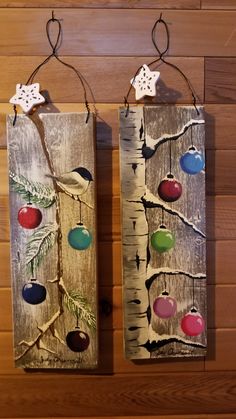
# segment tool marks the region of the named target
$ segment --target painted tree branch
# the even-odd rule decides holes
[[[197,279],[197,280],[206,279],[206,274],[201,273],[193,274],[189,272],[177,269],[172,269],[167,267],[155,268],[148,266],[147,271],[147,275],[146,286],[148,290],[151,286],[154,280],[159,276],[164,274],[173,275],[184,275],[194,280]]]
[[[63,307],[60,307],[58,311],[53,315],[49,321],[41,326],[38,327],[39,331],[40,331],[36,338],[31,341],[27,341],[23,340],[24,341],[19,342],[18,346],[26,346],[26,348],[19,356],[15,357],[15,361],[19,360],[29,352],[34,346],[38,346],[39,350],[40,349],[48,350],[41,346],[41,349],[39,346],[41,339],[43,336],[63,313],[64,311]]]
[[[151,343],[149,339],[145,344],[139,345],[140,346],[146,348],[149,352],[153,352],[163,347],[168,344],[173,343],[178,343],[186,345],[195,348],[201,348],[205,349],[207,347],[201,343],[197,342],[193,342],[185,339],[178,336],[174,336],[168,337],[168,335],[164,335],[166,336],[160,338],[158,341],[152,341]]]
[[[64,312],[63,301],[63,296],[66,296],[70,301],[72,298],[67,290],[63,280],[63,278],[56,277],[55,279],[47,281],[50,283],[57,283],[58,287],[59,294],[59,309],[47,322],[42,325],[37,327],[40,332],[33,341],[26,341],[24,340],[19,343],[18,346],[25,346],[27,347],[22,354],[15,358],[16,361],[22,358],[31,349],[36,345],[38,349],[42,349],[47,351],[50,353],[56,353],[47,347],[43,344],[41,340],[47,331],[50,330],[52,334],[60,343],[65,344],[65,343],[60,337],[55,327],[55,323],[58,319]],[[81,317],[87,318],[91,313],[86,311],[86,307],[82,304],[80,304],[77,300],[73,303],[76,303],[77,307],[82,313]],[[90,322],[94,328],[96,325],[96,320],[94,315],[93,315]]]
[[[202,237],[205,238],[206,236],[197,226],[186,218],[183,214],[176,210],[172,208],[160,199],[154,195],[146,188],[146,193],[141,197],[141,201],[142,201],[145,208],[161,208],[170,214],[173,215],[177,216],[184,224],[190,227],[197,233]],[[131,202],[133,201],[128,201]]]
[[[48,322],[41,326],[37,326],[40,332],[34,340],[28,342],[24,340],[17,345],[23,345],[28,346],[22,354],[15,358],[16,361],[20,359],[29,352],[29,350],[35,346],[39,349],[44,349],[51,353],[52,352],[50,349],[46,348],[44,344],[41,344],[41,339],[44,334],[53,326],[55,322],[64,312],[63,304],[62,299],[60,295],[60,290],[61,288],[60,281],[62,281],[63,270],[62,261],[62,235],[61,231],[60,208],[60,200],[59,193],[57,189],[57,184],[53,177],[55,173],[53,165],[45,138],[45,134],[43,124],[41,120],[36,116],[32,115],[30,119],[32,120],[38,130],[41,141],[42,148],[45,155],[47,161],[48,167],[52,176],[52,180],[55,193],[56,219],[56,223],[58,227],[57,232],[57,251],[58,255],[57,264],[57,278],[55,282],[58,284],[58,299],[59,309],[52,317]]]
[[[190,127],[201,124],[205,124],[205,121],[202,119],[191,119],[185,124],[184,124],[182,128],[176,133],[171,134],[167,133],[162,134],[159,138],[155,139],[151,138],[148,134],[147,136],[146,134],[145,143],[143,147],[143,156],[146,158],[151,158],[154,153],[159,146],[169,140],[174,141],[180,138],[189,128]]]
[[[149,325],[149,337],[148,341],[143,344],[139,345],[143,347],[144,347],[150,352],[152,352],[170,343],[181,343],[185,345],[197,348],[201,348],[205,349],[207,347],[200,342],[196,342],[177,335],[172,335],[170,336],[165,334],[161,335],[160,335],[154,331],[151,325]]]

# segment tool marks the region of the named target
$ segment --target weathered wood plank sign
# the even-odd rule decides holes
[[[206,277],[205,254],[205,182],[204,159],[204,120],[202,107],[198,107],[199,115],[193,106],[136,106],[130,108],[128,114],[125,108],[120,108],[120,155],[121,163],[123,268],[125,349],[126,357],[131,359],[148,358],[203,356],[206,352]]]
[[[85,124],[87,114],[82,113],[57,114],[28,115],[19,115],[13,127],[13,116],[7,117],[9,164],[12,278],[14,323],[15,366],[25,368],[95,368],[97,363],[97,336],[96,331],[97,321],[96,260],[96,226],[94,128],[94,123],[92,115]]]

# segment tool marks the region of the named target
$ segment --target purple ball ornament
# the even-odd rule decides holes
[[[176,300],[172,297],[170,297],[168,292],[164,291],[163,293],[156,298],[153,304],[153,309],[155,314],[159,317],[163,319],[167,319],[173,317],[175,314],[177,309],[177,305]]]

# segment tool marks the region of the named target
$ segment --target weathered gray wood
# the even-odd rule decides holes
[[[123,107],[120,111],[121,126],[120,130],[122,210],[123,228],[122,240],[123,244],[123,262],[125,345],[127,358],[147,358],[189,356],[203,356],[206,351],[206,331],[197,336],[186,336],[180,327],[182,318],[194,305],[206,321],[206,277],[205,254],[205,174],[203,170],[196,175],[189,175],[182,171],[179,162],[180,157],[191,145],[191,128],[194,145],[204,154],[204,123],[201,107],[199,117],[192,106],[138,106],[131,108],[127,116]],[[183,191],[181,198],[175,202],[169,203],[162,201],[158,195],[158,186],[169,171],[169,142],[171,141],[172,172],[182,185]],[[169,251],[160,254],[151,247],[150,240],[151,235],[162,223],[162,209],[163,207],[164,223],[175,235],[176,239],[175,247]],[[175,316],[168,319],[162,319],[153,312],[153,301],[166,289],[177,302],[177,311]]]
[[[97,306],[96,261],[96,203],[95,194],[96,188],[94,134],[94,123],[92,115],[86,125],[86,113],[70,113],[66,114],[43,114],[30,117],[22,115],[18,116],[15,127],[12,126],[13,116],[8,116],[8,137],[9,171],[20,174],[32,181],[37,181],[55,188],[55,184],[49,176],[51,173],[46,154],[48,152],[52,166],[56,174],[61,174],[82,166],[90,171],[94,179],[85,193],[80,198],[90,206],[82,204],[82,220],[84,224],[92,233],[93,239],[89,248],[81,251],[73,249],[68,243],[67,236],[69,231],[80,221],[80,203],[57,189],[58,203],[53,205],[49,208],[40,208],[43,215],[43,220],[39,228],[46,223],[53,222],[59,222],[62,238],[57,241],[36,271],[37,278],[47,288],[47,298],[43,303],[35,305],[27,304],[22,297],[22,287],[31,277],[25,266],[25,253],[27,241],[35,230],[27,230],[21,227],[17,221],[18,210],[26,203],[20,194],[12,191],[10,193],[12,278],[14,323],[14,337],[16,366],[26,368],[94,368],[97,364],[97,355],[98,347],[96,330],[91,330],[84,321],[79,321],[80,330],[86,332],[90,338],[88,349],[80,353],[72,352],[65,343],[67,333],[76,327],[76,319],[66,306],[63,299],[67,291],[73,290],[78,292],[87,300],[96,318]],[[39,349],[36,344],[32,344],[41,332],[40,346],[44,345],[47,349]],[[60,257],[63,271],[61,279],[58,270],[58,261]],[[21,341],[27,342],[31,346],[28,352],[24,354],[28,346]],[[48,322],[53,322],[52,327],[47,329]],[[61,245],[61,255],[58,251],[58,245]],[[59,208],[59,221],[57,218]]]

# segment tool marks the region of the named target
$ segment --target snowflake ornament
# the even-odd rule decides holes
[[[130,82],[135,89],[136,90],[135,95],[136,100],[138,100],[144,97],[145,96],[155,96],[156,94],[156,83],[160,75],[160,72],[156,71],[150,71],[149,67],[145,64],[144,63],[140,71],[136,77],[132,78]]]
[[[14,105],[20,105],[23,111],[26,113],[30,112],[33,108],[35,106],[41,104],[45,102],[45,98],[40,94],[39,90],[40,86],[39,83],[34,83],[30,85],[17,84],[16,87],[16,94],[11,98],[9,102]]]

